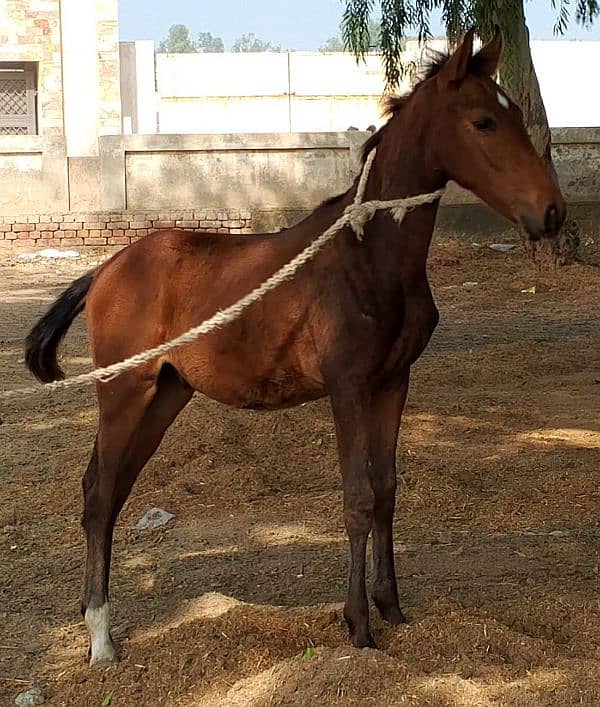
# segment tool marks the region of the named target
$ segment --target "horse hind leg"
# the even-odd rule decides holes
[[[140,380],[115,381],[109,394],[101,388],[99,399],[101,412],[99,430],[90,461],[83,479],[84,506],[83,521],[87,544],[87,555],[82,602],[81,606],[90,637],[90,666],[99,666],[116,661],[116,652],[110,633],[108,594],[113,531],[116,520],[141,470],[156,450],[167,429],[192,396],[193,391],[170,365],[164,365],[152,386],[141,387]]]
[[[105,593],[108,584],[107,568],[110,563],[110,543],[108,543],[108,559],[106,555],[107,543],[102,541],[108,529],[112,534],[112,528],[105,527],[104,533],[99,532],[98,521],[91,512],[91,506],[96,503],[99,470],[98,457],[98,439],[96,438],[91,457],[82,481],[84,500],[83,528],[86,532],[87,548],[87,557],[84,584],[84,591],[81,606],[90,637],[90,656],[92,665],[106,664],[116,660],[116,653],[109,630],[109,613]]]

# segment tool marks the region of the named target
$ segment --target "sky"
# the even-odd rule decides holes
[[[317,49],[330,37],[338,34],[344,3],[340,0],[171,0],[119,0],[120,40],[125,41],[140,39],[154,39],[157,43],[167,35],[170,25],[180,23],[188,26],[193,37],[200,32],[210,32],[215,36],[221,37],[227,51],[240,35],[251,32],[260,38],[283,48],[308,51]],[[530,0],[525,6],[532,39],[552,39],[556,11],[552,10],[550,0]],[[600,18],[590,31],[578,26],[572,21],[564,39],[600,40]],[[440,28],[432,27],[434,32]]]

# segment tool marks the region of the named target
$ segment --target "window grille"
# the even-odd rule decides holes
[[[25,135],[37,133],[36,115],[35,84],[36,76],[34,67],[26,64],[6,64],[0,63],[0,135]]]

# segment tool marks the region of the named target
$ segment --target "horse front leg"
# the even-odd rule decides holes
[[[374,495],[373,556],[375,576],[372,593],[373,600],[382,617],[392,624],[401,624],[406,620],[399,606],[397,584],[394,559],[393,534],[393,519],[395,507],[396,487],[396,448],[401,417],[408,390],[409,378],[408,371],[399,378],[373,396],[372,406],[370,440],[370,474]]]
[[[373,520],[374,496],[369,475],[369,396],[332,395],[332,406],[336,427],[338,450],[343,483],[343,501],[344,519],[350,546],[350,563],[348,593],[343,615],[349,627],[351,641],[357,648],[376,647],[369,629],[369,611],[366,591],[365,564],[367,540]]]

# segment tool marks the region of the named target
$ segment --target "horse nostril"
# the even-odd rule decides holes
[[[552,235],[557,233],[560,227],[560,221],[558,211],[555,205],[550,205],[546,211],[544,225],[544,229],[546,233]]]

